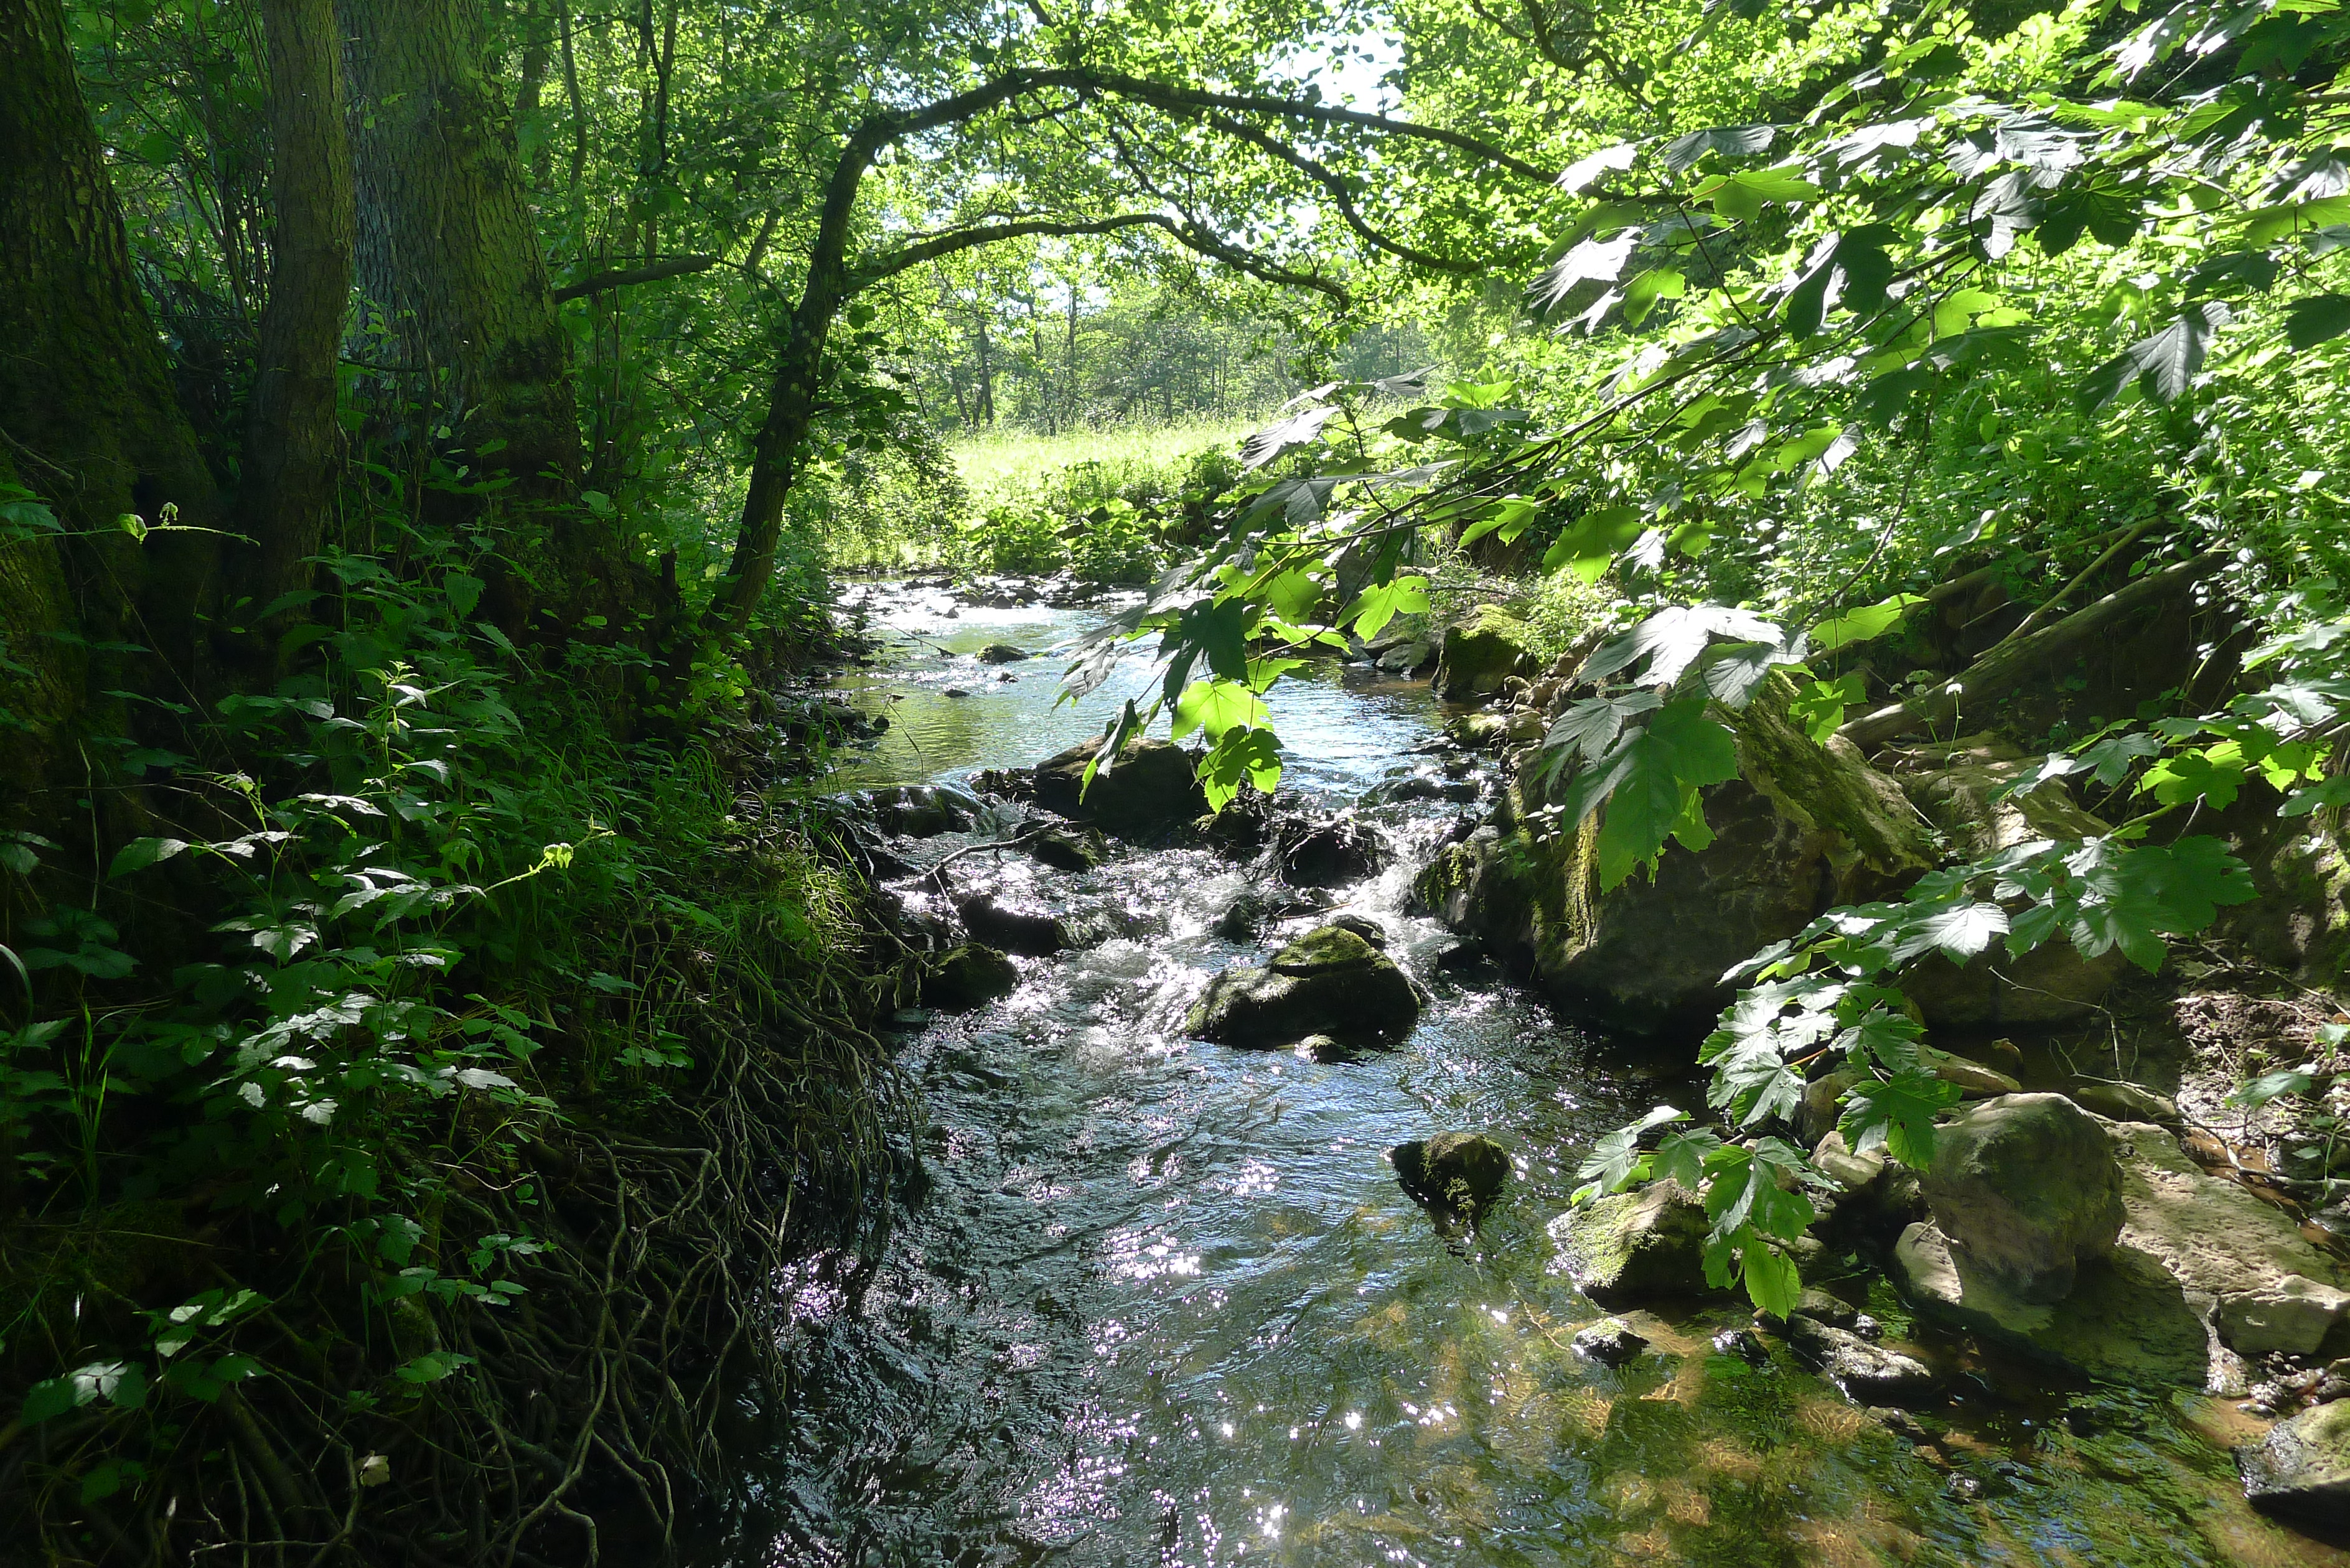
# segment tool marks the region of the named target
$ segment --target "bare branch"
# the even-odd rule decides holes
[[[720,265],[722,258],[712,255],[688,255],[675,257],[637,267],[605,271],[551,291],[551,299],[556,304],[627,286],[702,272]]]
[[[1362,216],[1343,177],[1314,159],[1243,123],[1211,114],[1206,121],[1228,135],[1256,147],[1272,157],[1305,173],[1328,193],[1351,228],[1369,244],[1422,267],[1465,276],[1480,275],[1490,270],[1490,265],[1461,261],[1417,249],[1373,229]]]

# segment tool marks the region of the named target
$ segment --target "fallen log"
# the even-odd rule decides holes
[[[2224,556],[2208,552],[2153,572],[2054,623],[2001,643],[1959,675],[1935,689],[1883,707],[1844,724],[1836,733],[1866,751],[1914,730],[1953,723],[1963,702],[1975,703],[1997,697],[2061,659],[2070,656],[2137,611],[2181,593],[2219,567]]]

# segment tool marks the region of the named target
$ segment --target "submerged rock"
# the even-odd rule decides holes
[[[1482,1210],[1498,1195],[1510,1175],[1513,1164],[1505,1148],[1491,1137],[1478,1133],[1449,1132],[1427,1139],[1406,1142],[1389,1149],[1389,1158],[1404,1189],[1419,1201],[1455,1211],[1473,1213]]]
[[[1936,1132],[1933,1163],[1923,1178],[1924,1193],[1942,1233],[2022,1301],[2052,1302],[2069,1294],[2079,1264],[2108,1253],[2124,1221],[2118,1165],[2100,1123],[2069,1099],[2054,1094],[2008,1094],[1968,1106]]]
[[[1571,1345],[1575,1353],[1586,1358],[1609,1366],[1622,1366],[1638,1357],[1647,1348],[1649,1342],[1620,1319],[1611,1317],[1580,1330],[1572,1338]]]
[[[1009,956],[995,949],[972,942],[948,951],[925,978],[921,989],[923,1005],[949,1012],[968,1011],[1009,993],[1018,983],[1018,971]]]
[[[1675,1182],[1662,1180],[1633,1191],[1600,1197],[1554,1220],[1549,1231],[1567,1273],[1583,1293],[1604,1305],[1630,1304],[1644,1301],[1700,1295],[1711,1289],[1704,1272],[1703,1251],[1710,1223],[1701,1202]]]
[[[1347,813],[1319,819],[1295,817],[1284,820],[1274,833],[1275,858],[1283,880],[1294,886],[1334,886],[1360,880],[1376,871],[1387,861],[1387,846],[1376,829]]]
[[[1799,1313],[1787,1321],[1786,1339],[1796,1355],[1851,1397],[1864,1404],[1898,1405],[1928,1399],[1939,1391],[1941,1378],[1917,1359],[1874,1343],[1853,1332]]]
[[[1244,1048],[1278,1048],[1318,1033],[1343,1043],[1391,1042],[1408,1035],[1418,1021],[1420,1002],[1409,981],[1394,962],[1354,932],[1332,925],[1314,929],[1278,950],[1265,965],[1235,965],[1217,974],[1186,1019],[1185,1032],[1199,1037]]]
[[[1471,611],[1468,618],[1445,629],[1434,680],[1437,696],[1447,701],[1468,701],[1494,694],[1507,678],[1531,668],[1532,633],[1526,623],[1499,606],[1482,605]]]
[[[2319,1405],[2279,1424],[2262,1438],[2239,1449],[2236,1455],[2247,1499],[2257,1507],[2337,1525],[2350,1520],[2350,1400]]]
[[[977,656],[978,661],[992,665],[998,665],[1024,660],[1031,656],[1027,651],[1012,645],[998,643],[987,646]]]

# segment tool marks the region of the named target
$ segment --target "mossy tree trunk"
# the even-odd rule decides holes
[[[465,0],[341,0],[338,7],[348,47],[358,196],[358,281],[364,300],[382,309],[404,366],[423,372],[394,380],[407,396],[428,387],[430,425],[410,428],[423,441],[446,425],[457,448],[515,476],[517,493],[531,498],[565,498],[578,481],[580,452],[567,343],[554,306],[505,104],[483,68],[482,6]]]
[[[122,730],[120,699],[95,695],[128,685],[90,645],[139,644],[162,654],[181,701],[211,686],[208,625],[217,552],[211,533],[169,532],[139,542],[120,524],[124,514],[207,527],[218,522],[219,494],[174,393],[158,336],[136,286],[120,208],[75,71],[58,0],[0,0],[0,477],[33,492],[56,513],[60,532],[35,531],[22,515],[0,521],[0,705],[11,719],[0,747],[0,807],[11,826],[50,827],[88,815],[74,803],[84,774],[77,732]]]

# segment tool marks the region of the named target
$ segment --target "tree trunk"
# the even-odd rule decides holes
[[[841,279],[819,273],[810,278],[799,307],[795,310],[771,388],[769,410],[754,443],[751,474],[735,550],[710,611],[711,630],[745,631],[774,575],[785,501],[797,475],[799,460],[817,410],[824,348],[844,291]]]
[[[60,538],[16,518],[0,518],[0,703],[16,722],[0,750],[0,821],[57,831],[60,822],[82,822],[106,801],[77,808],[85,766],[66,732],[78,722],[127,730],[120,698],[98,694],[138,684],[92,643],[137,642],[160,653],[182,699],[209,687],[210,651],[200,634],[213,595],[213,535],[170,531],[136,543],[118,521],[130,513],[155,525],[171,511],[190,525],[216,524],[219,496],[172,389],[158,337],[134,282],[121,214],[76,76],[58,0],[0,0],[0,482],[37,493],[73,538]]]
[[[267,306],[262,321],[259,364],[249,405],[243,472],[243,513],[259,548],[249,590],[262,606],[306,581],[334,501],[342,443],[336,406],[337,358],[354,267],[355,214],[342,67],[332,0],[262,0],[269,60],[272,185],[276,222]]]
[[[505,470],[525,500],[566,497],[578,482],[580,450],[567,340],[556,314],[504,102],[482,70],[481,6],[465,0],[340,0],[337,7],[348,37],[356,133],[359,284],[364,297],[381,308],[408,363],[430,370],[433,425],[446,425],[480,471]]]

